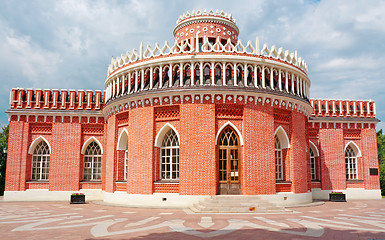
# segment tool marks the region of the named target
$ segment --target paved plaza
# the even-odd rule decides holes
[[[326,202],[322,205],[314,206],[290,208],[291,212],[275,214],[194,214],[190,210],[176,209],[146,209],[101,205],[93,203],[78,205],[71,205],[65,202],[6,202],[0,201],[0,239],[115,239],[233,239],[329,239],[347,239],[352,240],[385,239],[385,199],[381,200],[359,201],[351,201],[344,203]]]

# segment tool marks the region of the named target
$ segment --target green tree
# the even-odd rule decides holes
[[[0,196],[3,195],[4,191],[5,183],[6,161],[7,152],[3,150],[7,149],[8,141],[9,125],[2,127],[0,134]]]
[[[380,177],[381,191],[383,196],[385,196],[385,136],[382,132],[382,129],[377,132],[377,141],[378,151],[379,167]]]

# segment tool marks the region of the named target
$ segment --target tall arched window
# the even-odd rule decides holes
[[[281,144],[279,139],[277,135],[275,137],[275,151],[276,169],[276,180],[283,180],[283,176],[282,151]]]
[[[32,159],[32,174],[31,179],[34,180],[48,180],[49,174],[49,168],[50,150],[48,145],[45,141],[41,141],[35,148],[33,152]]]
[[[169,129],[167,133],[164,136],[160,150],[161,150],[161,179],[166,180],[178,180],[179,178],[179,143],[178,138],[176,134],[173,130],[174,129]]]
[[[348,180],[352,180],[357,179],[357,157],[355,152],[351,146],[348,146],[345,151],[345,155],[346,173],[346,179]]]
[[[317,179],[316,172],[316,165],[315,156],[314,152],[312,148],[310,148],[310,164],[311,176],[311,180],[315,180]]]
[[[127,180],[128,168],[128,150],[125,150],[124,161],[124,180]]]
[[[88,146],[85,152],[84,161],[84,170],[83,179],[91,181],[96,180],[100,180],[101,178],[101,149],[99,145],[94,141],[93,140]]]
[[[235,131],[231,127],[226,127],[223,131],[218,142],[219,146],[219,179],[220,183],[239,183],[239,150],[240,150],[238,137]]]

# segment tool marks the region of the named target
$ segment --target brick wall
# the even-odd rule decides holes
[[[180,194],[187,195],[215,195],[217,190],[216,152],[215,139],[216,130],[215,129],[215,105],[211,104],[185,104],[180,107],[181,115],[181,128],[179,131],[181,137],[180,142]]]

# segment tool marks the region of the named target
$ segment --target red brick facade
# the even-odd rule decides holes
[[[375,117],[375,106],[373,101],[310,100],[308,92],[310,84],[303,66],[272,57],[250,55],[246,50],[242,53],[230,52],[218,53],[196,52],[193,57],[204,59],[188,65],[181,60],[169,66],[161,57],[148,57],[149,60],[164,62],[160,67],[141,68],[132,70],[136,64],[144,64],[147,60],[138,59],[126,64],[120,62],[106,79],[106,93],[86,91],[12,89],[9,113],[10,120],[6,182],[6,192],[20,192],[29,189],[47,189],[51,191],[77,191],[87,189],[98,189],[107,193],[122,192],[134,194],[176,193],[180,195],[219,195],[220,170],[219,141],[226,128],[230,129],[238,137],[237,154],[227,159],[239,157],[234,172],[228,171],[232,178],[237,179],[241,195],[273,195],[286,192],[297,194],[348,189],[379,190],[378,166],[375,125],[378,121]],[[32,179],[35,147],[42,141],[49,145],[49,179]],[[167,131],[177,135],[177,145],[169,148],[178,150],[178,158],[174,150],[167,150],[163,144]],[[195,23],[184,25],[189,17],[177,24],[176,35],[189,30]],[[277,153],[282,160],[281,179],[276,178]],[[100,155],[87,155],[92,142],[99,147]],[[350,148],[354,152],[351,165],[346,165],[345,154]],[[255,56],[255,62],[237,64],[238,58]],[[237,27],[230,17],[223,17],[225,28]],[[225,54],[229,60],[222,62],[214,59],[220,54]],[[215,25],[213,36],[209,34],[201,37],[220,37]],[[179,174],[168,178],[167,168]],[[190,57],[181,52],[168,58],[183,57]],[[86,171],[92,171],[91,180],[85,180]],[[310,148],[314,154],[315,164],[311,163]],[[280,143],[280,150],[275,148],[276,137]],[[164,156],[168,151],[175,155],[169,158]],[[199,27],[210,28],[210,21]],[[291,70],[277,69],[283,65]],[[176,160],[179,164],[177,169],[173,164]],[[86,162],[92,158],[92,164]],[[221,39],[226,39],[222,32]],[[168,158],[172,163],[165,163]]]

